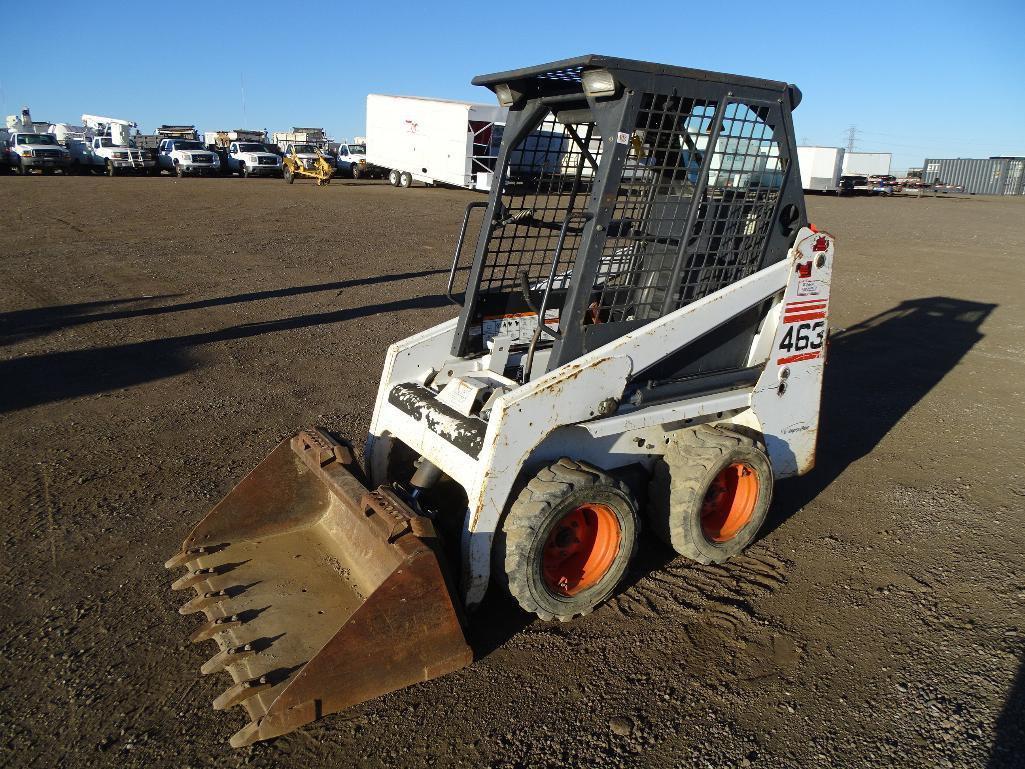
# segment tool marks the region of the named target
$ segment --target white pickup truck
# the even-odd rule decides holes
[[[353,142],[342,142],[339,146],[337,156],[337,167],[338,171],[355,179],[364,178],[383,178],[386,174],[386,170],[368,163],[366,157],[366,144],[358,139]]]
[[[67,144],[71,159],[71,167],[75,172],[82,173],[92,171],[99,171],[111,176],[126,174],[144,174],[153,172],[157,165],[147,151],[136,148],[131,140],[121,143],[111,136],[94,136],[92,137],[68,137]]]
[[[204,144],[200,140],[171,138],[161,140],[157,153],[157,161],[159,169],[168,171],[176,175],[180,178],[189,175],[215,175],[220,173],[220,159],[216,153],[205,148]]]
[[[4,148],[9,163],[16,174],[25,175],[37,169],[46,174],[58,169],[66,172],[70,161],[70,152],[60,145],[52,134],[16,131],[10,133],[4,143]]]
[[[245,178],[252,176],[280,176],[282,172],[281,158],[269,150],[262,142],[240,141],[232,141],[228,148],[227,160],[228,170]]]

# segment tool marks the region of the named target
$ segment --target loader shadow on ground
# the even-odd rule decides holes
[[[203,365],[195,350],[203,345],[272,333],[347,321],[379,314],[442,307],[449,303],[445,296],[433,295],[267,321],[232,326],[215,331],[134,343],[27,356],[0,361],[0,382],[5,383],[0,393],[0,414],[55,401],[107,392],[181,374]]]
[[[958,364],[968,351],[983,337],[980,327],[997,306],[941,296],[907,300],[894,308],[830,335],[823,387],[816,467],[807,476],[778,483],[772,508],[762,536],[766,536],[828,487],[850,464],[869,454],[906,413],[910,410]]]
[[[160,315],[277,298],[372,285],[447,274],[448,270],[441,269],[381,275],[369,278],[358,278],[301,286],[250,292],[174,304],[139,307],[137,303],[158,301],[177,297],[181,294],[138,297],[27,309],[0,314],[0,345],[6,345],[65,328],[98,322]]]
[[[1003,709],[996,723],[996,730],[987,769],[1018,769],[1025,765],[1025,656],[1012,685]]]

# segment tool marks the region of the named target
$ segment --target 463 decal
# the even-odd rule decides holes
[[[788,303],[785,307],[783,321],[785,325],[785,330],[778,346],[779,357],[777,361],[779,365],[805,360],[809,360],[820,357],[825,340],[826,326],[826,300],[814,300]]]

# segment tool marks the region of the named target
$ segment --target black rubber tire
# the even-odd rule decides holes
[[[350,169],[351,175],[354,180],[360,179],[362,175],[362,172],[358,165],[358,164],[353,163]]]
[[[14,166],[16,175],[20,176],[24,176],[29,175],[30,171],[28,169],[24,164],[24,161],[19,158],[18,163]]]
[[[106,175],[109,177],[113,177],[117,175],[116,167],[114,166],[112,161],[108,160],[106,163]]]
[[[403,188],[409,188],[412,184],[413,180],[411,174],[407,172],[401,172],[399,179],[399,186]]]
[[[621,582],[636,551],[641,526],[636,500],[625,485],[593,466],[565,458],[542,469],[522,488],[496,534],[494,553],[494,573],[523,609],[545,620],[567,621],[590,612],[613,594]],[[546,586],[541,570],[543,549],[553,526],[575,507],[588,502],[604,504],[614,512],[620,527],[620,550],[602,578],[594,585],[572,596],[559,595]]]
[[[751,438],[726,429],[707,425],[701,426],[680,430],[673,434],[664,457],[656,461],[649,484],[648,505],[648,519],[653,531],[679,554],[703,564],[720,563],[742,551],[754,541],[765,520],[772,499],[773,477],[770,461],[762,445]],[[701,514],[703,504],[710,487],[720,472],[735,462],[746,464],[755,472],[758,488],[755,504],[748,520],[730,539],[719,543],[707,537],[702,527]]]
[[[289,184],[293,184],[294,180],[294,174],[290,168],[285,168],[283,171],[283,179]]]
[[[388,180],[391,185],[397,187],[399,184],[400,174],[397,170],[391,169],[388,174]]]
[[[183,168],[180,164],[176,163],[174,167],[175,174],[179,179],[184,178],[184,172]]]
[[[244,162],[240,162],[239,167],[239,178],[249,178],[249,172],[247,167]]]

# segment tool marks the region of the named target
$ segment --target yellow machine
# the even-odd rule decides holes
[[[333,176],[334,170],[328,161],[315,145],[295,144],[289,146],[282,162],[284,180],[291,185],[295,178],[301,176],[315,179],[318,186],[328,184]]]

